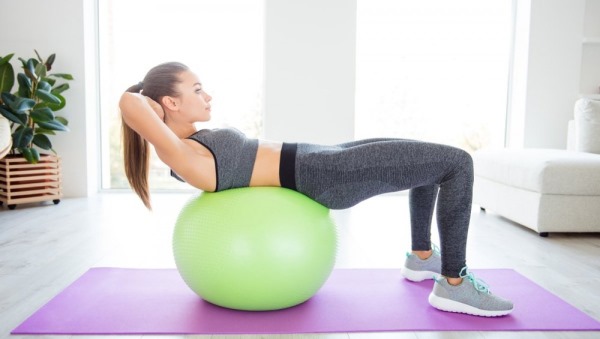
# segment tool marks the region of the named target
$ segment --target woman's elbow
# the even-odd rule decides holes
[[[122,111],[126,111],[126,108],[131,105],[132,98],[132,94],[127,92],[123,93],[119,101],[119,107],[121,110]]]
[[[138,98],[136,98],[135,94],[131,93],[125,92],[121,97],[119,101],[119,107],[122,115],[124,119],[128,119],[127,118],[135,109],[134,105],[135,105],[136,100],[138,100]]]

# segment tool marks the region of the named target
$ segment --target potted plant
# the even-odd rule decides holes
[[[9,120],[12,139],[12,147],[7,156],[0,160],[0,205],[5,203],[12,209],[19,203],[52,200],[58,204],[61,196],[60,178],[60,159],[53,150],[50,138],[58,131],[68,131],[68,120],[54,113],[65,107],[67,100],[60,94],[69,88],[69,84],[65,82],[59,83],[60,80],[74,80],[70,74],[60,73],[50,73],[55,59],[55,54],[50,55],[45,61],[35,50],[36,58],[20,59],[23,71],[16,74],[10,61],[14,53],[0,58],[0,114]],[[51,154],[42,152],[51,150]]]

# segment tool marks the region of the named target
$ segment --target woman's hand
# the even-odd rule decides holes
[[[149,97],[145,96],[145,98],[147,102],[154,111],[157,114],[161,121],[164,121],[165,114],[164,110],[161,105]]]

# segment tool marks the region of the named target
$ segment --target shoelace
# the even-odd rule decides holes
[[[482,280],[478,278],[476,278],[474,274],[468,270],[466,266],[461,269],[461,270],[459,274],[460,277],[464,279],[466,278],[474,286],[476,290],[485,293],[490,293],[489,286]]]
[[[441,253],[440,249],[436,244],[432,243],[431,244],[433,253],[439,255],[441,255]]]

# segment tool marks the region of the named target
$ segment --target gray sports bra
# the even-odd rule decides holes
[[[249,186],[258,148],[258,139],[249,139],[243,133],[236,129],[226,128],[228,129],[203,129],[196,132],[187,138],[196,141],[208,149],[212,154],[215,160],[216,180],[216,191],[220,191],[232,188],[245,187]],[[171,169],[171,175],[181,181],[185,181],[174,172]]]

